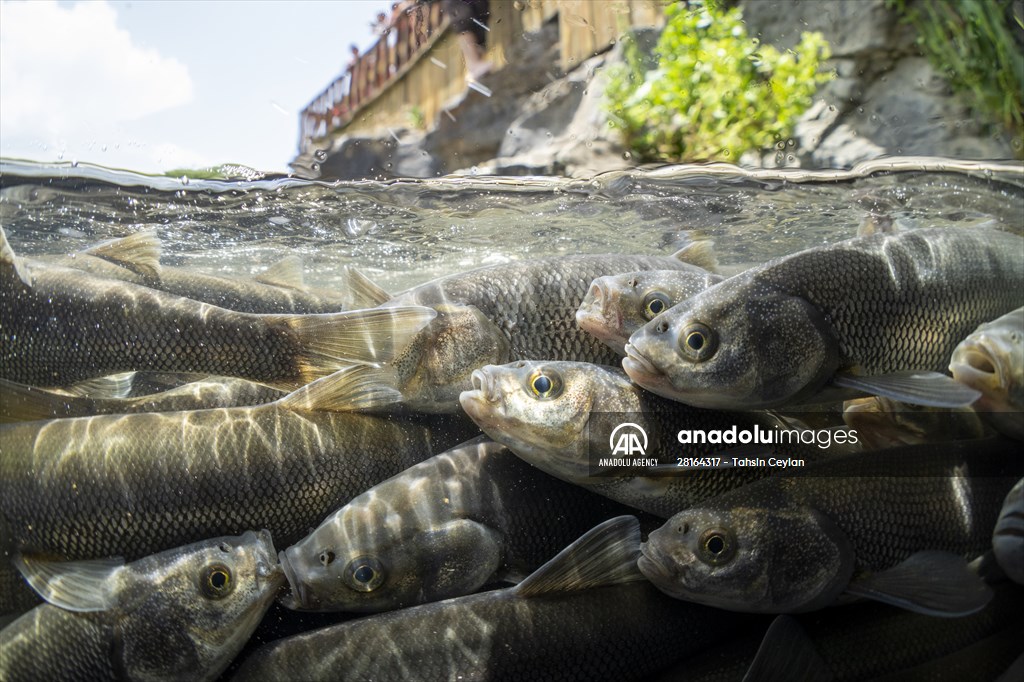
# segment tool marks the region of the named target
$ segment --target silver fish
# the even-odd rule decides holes
[[[62,563],[24,559],[20,568],[48,601],[0,631],[0,678],[9,681],[126,679],[131,680],[214,680],[230,663],[249,638],[284,581],[269,534],[249,532],[237,537],[222,537],[171,550],[127,564],[116,560]]]
[[[676,434],[681,430],[718,431],[758,429],[765,432],[788,428],[787,424],[771,414],[729,413],[692,408],[639,390],[619,369],[574,362],[521,362],[500,366],[486,366],[473,373],[474,390],[464,392],[460,398],[464,411],[492,438],[508,446],[513,452],[547,473],[633,507],[667,518],[681,509],[769,474],[765,467],[688,469],[677,467],[680,453],[696,458],[724,453],[735,446],[703,442],[682,448]],[[596,477],[600,456],[610,457],[609,434],[619,422],[633,423],[650,436],[646,456],[664,464],[648,474],[647,470]],[[762,454],[811,460],[828,456],[829,451],[797,441],[766,447]]]
[[[588,529],[609,518],[629,512],[627,508],[545,474],[494,442],[485,441],[460,446],[420,463],[365,492],[328,517],[308,536],[280,554],[293,593],[286,605],[302,610],[372,612],[404,607],[472,593],[484,585],[502,580],[520,580]]]
[[[254,315],[226,310],[126,282],[100,278],[74,269],[53,266],[16,257],[0,228],[0,377],[35,386],[62,386],[93,377],[134,370],[197,372],[246,378],[290,390],[356,362],[385,363],[436,315],[431,309],[403,307],[344,312],[331,315]]]
[[[680,512],[648,537],[639,565],[642,572],[663,591],[676,597],[729,609],[754,612],[785,613],[813,610],[833,603],[843,594],[869,598],[927,614],[963,615],[983,608],[992,594],[965,564],[988,550],[1002,498],[1024,467],[1010,440],[992,439],[985,441],[957,441],[938,448],[932,444],[859,454],[809,466],[799,475],[766,479]]]
[[[471,388],[471,371],[486,364],[498,364],[519,360],[559,359],[611,364],[619,361],[614,352],[576,326],[575,313],[595,276],[644,269],[684,269],[692,267],[673,257],[616,255],[580,255],[543,258],[486,267],[444,277],[396,295],[386,306],[429,306],[438,312],[437,318],[420,333],[393,362],[395,377],[392,385],[402,391],[407,406],[423,412],[457,412],[459,392]]]
[[[847,397],[850,391],[880,395],[915,404],[955,408],[971,404],[978,393],[941,374],[954,347],[975,327],[1024,304],[1024,238],[992,229],[920,229],[896,234],[856,238],[825,247],[812,248],[756,267],[710,288],[666,312],[632,335],[623,366],[634,381],[656,393],[697,406],[736,409],[767,408]]]
[[[358,365],[308,385],[278,401],[261,406],[190,411],[98,416],[0,425],[0,511],[17,548],[26,553],[49,553],[75,560],[120,555],[130,560],[207,537],[237,533],[253,527],[267,528],[284,547],[302,538],[317,522],[371,486],[477,434],[476,428],[450,418],[434,418],[432,425],[413,418],[389,419],[346,411],[361,407],[361,396],[377,401],[376,369]]]
[[[625,346],[631,335],[658,315],[686,299],[723,280],[723,277],[694,266],[690,269],[641,271],[600,277],[594,280],[576,314],[576,321],[580,328],[606,344],[619,355],[625,355]]]
[[[358,274],[345,277],[345,284],[337,292],[311,289],[305,285],[301,260],[294,256],[287,256],[252,278],[228,278],[198,272],[191,268],[180,268],[160,264],[162,244],[154,231],[146,230],[121,238],[102,243],[81,252],[65,256],[41,256],[40,261],[84,271],[104,278],[125,281],[239,312],[262,314],[320,314],[333,313],[349,309],[373,307],[379,302],[360,288]]]
[[[995,320],[981,325],[957,346],[952,355],[949,368],[955,380],[981,392],[981,396],[971,407],[983,413],[989,422],[1002,433],[1024,441],[1024,306]]]
[[[640,680],[682,656],[719,641],[752,621],[718,610],[667,602],[635,571],[639,530],[636,519],[620,516],[593,529],[515,587],[436,602],[355,620],[272,642],[258,650],[243,663],[233,680],[362,680],[389,681],[461,679],[589,679]]]

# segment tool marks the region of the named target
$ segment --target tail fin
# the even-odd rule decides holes
[[[353,364],[383,364],[389,362],[412,341],[415,336],[434,319],[437,313],[431,308],[416,306],[389,308],[378,308],[320,315],[265,316],[268,322],[285,326],[295,337],[301,349],[297,364],[302,385]]]

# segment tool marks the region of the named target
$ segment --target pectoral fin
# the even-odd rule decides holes
[[[775,618],[765,635],[755,657],[743,678],[743,682],[789,682],[795,680],[811,682],[829,682],[834,676],[799,622],[791,616],[783,615]]]
[[[943,374],[923,371],[911,371],[873,376],[856,376],[848,374],[837,374],[833,379],[832,383],[837,386],[885,397],[915,405],[950,408],[968,407],[981,396],[980,392],[966,386]]]
[[[47,560],[24,555],[18,555],[14,557],[15,565],[35,591],[48,602],[66,610],[79,612],[102,611],[111,608],[115,602],[116,577],[123,568],[124,562],[121,558],[84,561],[64,562]]]
[[[963,558],[948,552],[924,551],[913,555],[898,565],[888,570],[855,578],[846,589],[848,594],[885,603],[926,615],[953,617],[965,616],[983,609],[993,597],[992,591],[978,576],[971,572]]]

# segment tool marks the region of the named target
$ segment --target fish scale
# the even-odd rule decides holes
[[[252,528],[268,528],[282,548],[300,539],[326,515],[375,484],[468,437],[476,430],[455,425],[435,429],[414,421],[332,412],[297,412],[271,404],[265,406],[123,416],[110,415],[0,426],[0,507],[14,542],[25,551],[53,553],[74,559],[121,555],[129,560],[207,537],[237,533]]]
[[[984,593],[972,589],[977,580],[955,556],[970,561],[991,550],[991,535],[1003,497],[1024,471],[1017,444],[1002,438],[893,448],[815,463],[787,477],[765,479],[680,512],[649,536],[639,568],[667,594],[725,608],[778,613],[809,610],[830,604],[844,591],[880,589],[882,594],[908,595],[912,603],[918,593],[925,595],[921,613],[933,613],[929,577],[946,586],[940,613],[965,614],[984,605]],[[707,535],[722,537],[719,546],[726,554],[716,561],[708,559]]]
[[[978,394],[943,376],[954,347],[977,326],[1024,304],[1024,238],[998,229],[921,228],[892,235],[879,234],[797,252],[749,270],[709,288],[666,311],[631,336],[622,365],[635,382],[655,393],[696,406],[726,409],[759,409],[827,402],[848,397],[853,390],[923,405],[958,407],[969,405]]]
[[[858,366],[865,373],[878,374],[908,369],[945,370],[954,347],[982,321],[992,319],[1024,303],[1024,291],[1008,284],[1024,280],[1024,261],[1020,260],[1022,240],[1015,235],[987,229],[979,235],[967,230],[944,229],[913,232],[859,241],[855,247],[840,245],[833,249],[812,250],[765,268],[759,276],[773,287],[797,294],[821,309],[836,329],[841,353],[846,363]],[[960,262],[970,263],[972,268],[956,267]],[[922,336],[927,336],[931,342],[922,344]]]
[[[562,359],[617,365],[617,355],[596,339],[579,329],[575,322],[575,312],[585,296],[593,279],[599,276],[643,269],[675,270],[692,267],[675,258],[660,256],[589,255],[540,258],[483,268],[442,278],[419,286],[396,296],[391,303],[427,305],[450,302],[474,305],[503,332],[510,344],[510,360]]]

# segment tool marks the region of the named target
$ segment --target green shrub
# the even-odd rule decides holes
[[[809,107],[818,85],[834,76],[819,70],[820,63],[830,57],[830,47],[821,34],[804,32],[796,48],[782,52],[747,36],[739,8],[722,11],[698,2],[676,2],[666,8],[667,23],[654,50],[659,62],[649,71],[634,44],[627,47],[626,64],[611,69],[606,93],[610,124],[620,128],[631,151],[643,161],[711,160],[737,161],[742,153],[751,149],[764,150],[789,137],[799,116]]]
[[[971,95],[966,101],[973,109],[991,122],[1001,124],[1019,138],[1024,129],[1024,61],[1020,44],[1013,36],[1024,32],[1024,20],[1014,14],[1011,0],[919,0],[913,3],[902,0],[887,0],[888,6],[894,9],[917,30],[917,45],[935,68],[945,75],[955,91]]]

